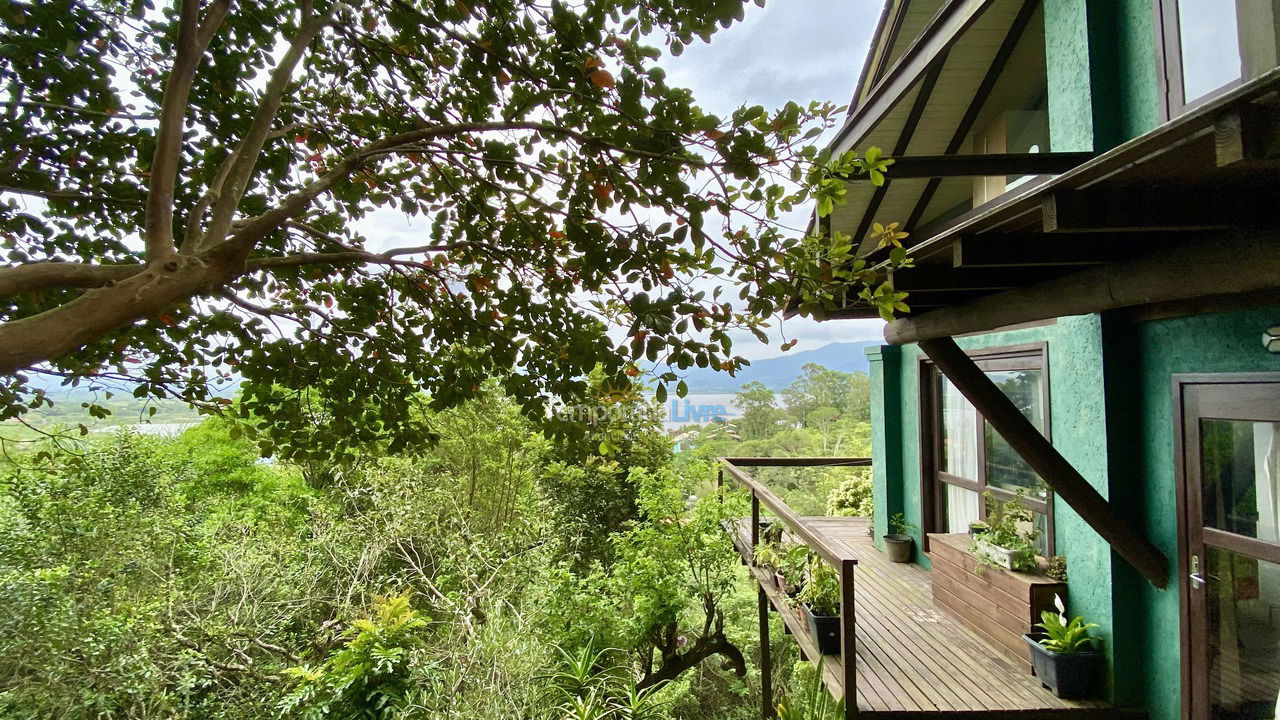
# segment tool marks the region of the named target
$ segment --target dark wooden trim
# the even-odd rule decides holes
[[[1210,131],[1214,117],[1227,108],[1256,101],[1276,91],[1280,84],[1280,68],[1275,68],[1222,96],[1195,112],[1182,115],[1118,146],[1059,176],[1038,178],[1010,190],[1005,194],[954,219],[915,231],[915,236],[924,238],[911,246],[914,257],[926,257],[947,248],[956,237],[978,233],[1041,212],[1043,197],[1051,191],[1084,187],[1110,176],[1122,169],[1178,148],[1187,140]],[[875,269],[884,269],[882,264]]]
[[[827,466],[839,466],[856,467],[869,466],[873,463],[871,458],[848,457],[725,457],[720,459],[721,462],[741,467],[804,467]]]
[[[728,476],[747,489],[753,495],[753,511],[757,501],[769,509],[797,535],[800,539],[831,565],[836,566],[845,558],[845,552],[831,545],[822,534],[812,529],[801,517],[770,489],[732,463],[730,459],[722,459],[722,466]],[[758,516],[753,512],[753,526],[752,543],[758,542]]]
[[[841,665],[843,672],[842,692],[846,699],[844,715],[845,720],[855,720],[859,712],[857,697],[856,626],[855,581],[856,560],[845,558],[835,568],[839,576],[841,596],[840,622],[841,644]]]
[[[758,585],[757,601],[760,655],[761,690],[762,706],[762,719],[767,720],[776,717],[776,710],[773,703],[772,682],[772,668],[769,626],[770,622],[769,617],[770,601],[762,585]]]
[[[904,98],[924,75],[935,60],[953,46],[982,13],[994,4],[996,0],[949,0],[916,40],[903,52],[898,61],[867,94],[865,101],[851,113],[848,119],[829,146],[837,152],[842,152],[849,146],[860,141],[862,137]]]
[[[1270,187],[1257,189],[1236,187],[1202,188],[1162,188],[1154,193],[1151,188],[1127,189],[1110,187],[1096,190],[1059,190],[1046,194],[1041,203],[1043,232],[1105,232],[1109,233],[1200,230],[1275,226],[1278,219],[1274,206],[1274,192]]]
[[[1262,398],[1252,394],[1243,403],[1239,397],[1206,395],[1205,390],[1255,384],[1280,385],[1280,373],[1217,373],[1176,374],[1172,375],[1174,460],[1177,510],[1178,586],[1180,605],[1181,715],[1184,720],[1191,720],[1207,692],[1206,680],[1198,670],[1207,666],[1206,647],[1194,647],[1193,638],[1204,622],[1203,592],[1193,591],[1188,581],[1190,556],[1197,553],[1204,560],[1203,548],[1208,545],[1257,556],[1272,562],[1280,562],[1280,546],[1203,526],[1201,502],[1199,440],[1200,420],[1202,416],[1253,419],[1259,416],[1258,408],[1246,408],[1250,403],[1263,406],[1261,414],[1273,417],[1275,409]]]
[[[956,267],[935,265],[921,265],[910,268],[890,271],[888,279],[896,291],[915,292],[937,290],[1000,290],[1023,286],[1056,278],[1070,271],[1061,267],[1032,267],[1013,270],[1001,267]]]
[[[975,269],[1016,268],[1012,272],[1018,273],[1027,268],[1075,268],[1135,257],[1143,251],[1171,243],[1169,233],[1138,233],[1121,235],[1095,232],[1075,234],[1058,232],[1051,235],[1024,232],[1020,233],[993,233],[960,236],[951,247],[952,267]]]
[[[1124,558],[1155,587],[1163,588],[1168,582],[1168,563],[1163,554],[1120,517],[1105,500],[1031,423],[950,337],[920,341],[920,347],[995,429],[1041,478]]]
[[[971,129],[1032,18],[1041,0],[1026,0],[1011,26],[978,88],[961,118],[944,152],[949,155],[957,153],[970,133]],[[923,190],[905,225],[907,231],[914,231],[941,183],[940,179],[932,178]]]
[[[1092,152],[1045,152],[1035,153],[943,154],[939,155],[906,155],[896,154],[890,157],[893,161],[887,175],[892,178],[930,178],[1020,175],[1053,175],[1066,172],[1094,158],[1096,154]]]
[[[928,533],[947,533],[944,524],[944,485],[954,485],[981,494],[989,491],[1002,500],[1012,499],[1016,494],[987,483],[985,459],[985,419],[980,411],[976,413],[979,477],[973,479],[956,476],[941,470],[941,407],[939,373],[930,358],[923,356],[917,359],[920,391],[920,417],[921,487],[923,534],[922,548],[928,553]],[[1041,399],[1044,417],[1044,437],[1051,441],[1052,415],[1047,341],[971,349],[965,352],[983,372],[996,371],[1039,370],[1043,376]],[[1054,554],[1056,546],[1053,492],[1050,487],[1044,501],[1034,498],[1024,498],[1023,503],[1030,509],[1045,516],[1047,553]],[[984,503],[979,506],[979,518],[986,520],[986,508]]]
[[[1280,273],[1280,253],[1276,252],[1274,235],[1262,234],[1222,238],[1212,244],[1173,247],[1131,260],[1114,263],[1075,273],[1034,286],[997,293],[965,303],[895,320],[885,327],[885,338],[891,344],[901,344],[983,330],[998,326],[1062,316],[1093,313],[1147,304],[1275,290]]]
[[[939,77],[945,64],[945,52],[930,68],[923,80],[909,114],[904,123],[892,153],[897,156],[905,154]],[[876,214],[894,178],[903,177],[894,170],[874,192],[863,214],[853,238],[856,247],[867,235]]]

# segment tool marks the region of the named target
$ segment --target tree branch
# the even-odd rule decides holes
[[[219,189],[217,199],[214,203],[209,225],[198,247],[205,247],[222,241],[229,233],[235,213],[252,176],[258,159],[279,111],[283,96],[290,82],[293,72],[311,42],[331,20],[343,3],[334,2],[323,14],[311,17],[309,5],[303,10],[303,19],[300,30],[271,76],[248,132],[236,149],[229,170]]]
[[[173,206],[177,172],[184,138],[185,118],[194,77],[206,46],[229,10],[230,0],[217,0],[210,8],[204,22],[200,24],[198,0],[180,0],[178,35],[175,60],[167,81],[162,101],[156,148],[152,159],[146,209],[145,232],[146,255],[149,262],[163,261],[176,253],[173,234]]]
[[[14,266],[0,267],[0,297],[7,297],[31,291],[49,288],[94,288],[112,284],[136,274],[144,269],[144,265],[93,265],[75,262],[37,262]]]

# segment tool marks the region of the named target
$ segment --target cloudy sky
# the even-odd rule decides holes
[[[689,87],[702,108],[724,117],[741,105],[761,105],[771,109],[792,100],[805,104],[814,99],[844,105],[850,100],[883,0],[769,0],[763,9],[748,3],[744,21],[714,35],[710,45],[697,41],[678,58],[664,57],[661,64],[668,70],[668,84]],[[745,331],[733,339],[735,352],[749,359],[777,356],[783,337],[799,339],[795,351],[814,349],[831,342],[881,339],[883,323],[877,320],[846,320],[821,323],[794,318],[771,330],[771,343],[765,346]],[[416,233],[408,218],[396,212],[377,212],[360,224],[375,248],[417,244],[411,240]]]
[[[768,0],[764,9],[749,4],[744,21],[714,35],[710,44],[697,42],[677,58],[664,58],[669,84],[691,88],[698,103],[710,111],[723,116],[742,105],[780,106],[789,100],[805,103],[814,100],[846,105],[852,94],[883,4],[881,0]],[[883,323],[877,320],[850,320],[818,322],[798,318],[785,321],[786,337],[800,339],[795,351],[813,349],[831,342],[881,339]],[[750,359],[778,356],[781,335],[775,326],[771,344],[764,345],[746,332],[735,338],[735,352]]]

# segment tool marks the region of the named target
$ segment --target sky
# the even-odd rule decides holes
[[[668,71],[667,84],[691,88],[696,102],[706,110],[723,117],[742,105],[761,105],[771,109],[792,100],[805,104],[812,100],[848,104],[883,4],[880,0],[769,0],[763,9],[749,2],[744,21],[716,33],[708,45],[696,40],[680,57],[664,56],[659,63]],[[777,356],[784,339],[798,339],[795,351],[815,349],[831,342],[874,340],[882,337],[883,323],[878,320],[843,320],[820,323],[795,317],[772,329],[770,342],[767,346],[745,331],[733,337],[735,353],[751,360]],[[360,224],[372,248],[411,245],[416,233],[406,217],[397,212],[377,212]]]

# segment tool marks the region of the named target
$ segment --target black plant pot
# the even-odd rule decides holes
[[[1098,659],[1098,653],[1092,650],[1073,653],[1058,653],[1050,651],[1040,644],[1037,638],[1031,635],[1022,635],[1031,648],[1032,665],[1034,673],[1043,686],[1052,690],[1058,698],[1084,698],[1091,694],[1092,682]]]
[[[910,535],[900,534],[888,534],[883,537],[886,553],[890,560],[897,563],[905,563],[910,561],[913,543],[913,539]]]
[[[838,655],[841,651],[840,626],[840,618],[838,614],[833,616],[815,614],[809,606],[806,604],[802,606],[806,615],[811,636],[814,640],[820,653],[824,655]]]

